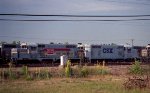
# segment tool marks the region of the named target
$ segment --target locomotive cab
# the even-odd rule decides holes
[[[136,49],[133,48],[135,47],[124,47],[125,59],[125,61],[130,62],[136,61],[134,60],[136,59],[140,59],[138,52],[138,50]]]

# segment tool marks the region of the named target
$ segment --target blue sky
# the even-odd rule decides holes
[[[53,22],[54,21],[46,22],[26,22],[20,21],[22,22],[16,21],[0,21],[0,41],[2,41],[11,42],[15,40],[18,41],[34,43],[44,43],[55,42],[60,43],[58,42],[64,43],[62,42],[76,43],[81,42],[91,44],[89,43],[98,44],[107,44],[111,43],[122,44],[131,43],[131,39],[134,39],[134,45],[147,45],[150,41],[150,20],[140,20],[138,21],[119,21],[115,22],[107,21],[89,22],[85,21],[79,22],[59,22],[61,21]],[[84,15],[150,15],[150,0],[0,0],[0,13],[15,13],[38,14],[63,14]],[[19,19],[90,19],[88,18],[71,18],[49,17],[29,17],[9,16],[0,16],[0,18]],[[133,18],[89,18],[92,19],[124,19],[122,20],[135,19]],[[143,18],[148,18],[150,19],[150,17],[140,17]]]

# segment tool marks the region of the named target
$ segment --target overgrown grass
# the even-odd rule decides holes
[[[28,67],[26,66],[22,66],[21,69],[20,74],[26,76],[28,76],[29,70],[28,72]]]
[[[96,69],[95,74],[98,75],[105,75],[110,74],[110,70],[109,72],[105,66],[96,65],[98,66],[96,67],[95,71]]]
[[[121,79],[114,79],[115,77],[113,79],[113,74],[112,76],[109,71],[105,65],[99,66],[101,65],[96,65],[98,66],[91,67],[85,66],[81,67],[79,66],[75,67],[71,67],[72,71],[71,72],[71,77],[67,78],[66,77],[65,68],[54,68],[56,67],[49,69],[51,68],[35,68],[35,69],[31,71],[31,69],[27,67],[22,67],[17,73],[17,70],[12,70],[12,68],[10,69],[11,73],[9,72],[9,68],[4,69],[6,70],[1,70],[0,93],[149,93],[150,89],[147,88],[143,89],[136,89],[126,90],[123,85],[123,83],[125,79],[124,77],[121,77]],[[13,73],[17,76],[18,72],[20,74],[19,79],[14,80],[10,80],[9,77],[10,74],[13,75],[12,73]],[[135,65],[135,68],[132,64],[131,68],[135,70],[135,72],[138,72],[139,68],[140,67],[136,67],[136,66],[140,66],[141,69],[141,67],[138,63],[138,65],[134,64]],[[22,77],[20,76],[26,76],[26,78]],[[6,75],[8,79],[5,79]],[[92,75],[94,77],[89,77]],[[94,76],[95,74],[95,78]]]
[[[31,81],[20,81],[16,80],[16,81],[5,82],[0,84],[0,93],[149,93],[150,89],[142,89],[144,90],[137,89],[129,90],[125,90],[122,85],[122,81],[105,81],[97,80],[83,79],[85,78],[79,79],[71,79],[67,78],[63,79],[54,79],[54,78],[49,80]]]
[[[87,66],[82,66],[72,67],[69,65],[67,66],[65,67],[67,68],[54,68],[54,70],[53,70],[49,68],[34,68],[36,69],[32,71],[28,69],[30,68],[26,66],[23,66],[19,69],[21,70],[15,71],[17,70],[12,70],[12,68],[5,68],[5,71],[1,71],[0,75],[1,79],[20,79],[29,80],[44,79],[49,79],[55,77],[66,77],[75,78],[73,77],[79,78],[83,77],[84,78],[89,76],[90,75],[105,75],[109,74],[109,71],[105,68],[103,66],[99,66],[93,67],[92,68]]]
[[[44,69],[40,70],[39,68],[38,72],[35,73],[36,77],[34,78],[41,79],[50,79],[52,76],[49,70],[48,69]]]
[[[2,70],[0,71],[0,75],[1,79],[9,79],[14,80],[19,78],[19,77],[18,73],[13,71],[12,68],[12,64],[11,62],[8,64],[9,66],[6,70]]]
[[[102,65],[103,66],[99,65],[93,67],[85,66],[81,67],[76,65],[76,66],[72,68],[72,71],[73,75],[71,76],[76,77],[81,77],[79,78],[83,77],[87,77],[93,75],[106,75],[111,74],[109,70],[108,70],[106,66]]]

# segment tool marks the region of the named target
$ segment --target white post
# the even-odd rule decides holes
[[[60,64],[61,66],[65,65],[68,59],[69,58],[65,55],[61,55],[63,56],[60,56]]]

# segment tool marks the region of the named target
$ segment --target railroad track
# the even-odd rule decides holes
[[[29,67],[56,67],[60,65],[60,63],[56,62],[58,63],[53,62],[49,62],[43,63],[45,62],[41,62],[39,63],[34,64],[32,63],[33,64],[27,63],[21,63],[13,64],[13,67],[23,67],[21,66],[25,65]],[[131,65],[135,62],[105,62],[106,67],[108,64],[108,66],[111,65]],[[99,65],[103,65],[103,62],[93,62],[89,63],[82,63],[83,67],[85,65],[90,66]],[[7,64],[2,64],[1,63],[0,68],[6,68],[10,66]],[[80,63],[78,62],[74,62],[70,64],[73,66],[76,65],[80,65]],[[143,62],[142,64],[144,64]]]

